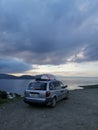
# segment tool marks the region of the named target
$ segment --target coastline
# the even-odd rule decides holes
[[[88,85],[78,86],[84,89],[98,89],[98,84],[93,84],[95,85]]]

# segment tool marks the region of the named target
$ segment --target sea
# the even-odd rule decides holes
[[[13,93],[16,93],[22,95],[24,94],[24,90],[26,89],[28,85],[32,80],[22,79],[0,79],[0,89],[1,91],[5,91]],[[89,85],[93,85],[98,84],[98,77],[58,77],[57,79],[61,81],[66,85],[67,85],[69,90],[82,89],[84,89],[78,86]]]

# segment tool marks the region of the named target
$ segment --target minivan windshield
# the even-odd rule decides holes
[[[46,83],[38,82],[31,82],[28,87],[29,90],[46,90],[46,86],[47,84]]]

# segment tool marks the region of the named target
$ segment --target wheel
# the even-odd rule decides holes
[[[56,105],[56,98],[53,98],[51,103],[51,107],[53,107],[53,109]]]

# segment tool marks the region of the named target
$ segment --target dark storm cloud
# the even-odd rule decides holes
[[[89,45],[90,46],[86,49],[85,50],[86,61],[92,61],[90,60],[94,61],[98,61],[98,42],[97,44],[93,44]]]
[[[71,60],[76,62],[91,61],[98,61],[98,54],[97,50],[98,46],[97,41],[98,43],[98,20],[97,16],[98,12],[98,4],[97,0],[79,0],[81,1],[75,0],[39,0],[28,0],[30,1],[24,0],[1,0],[0,3],[0,57],[5,59],[6,58],[17,58],[21,59],[25,62],[27,63],[38,64],[62,64],[67,62],[68,60],[71,61]],[[81,51],[81,48],[84,48],[83,51],[84,58],[77,57],[78,53],[82,52]],[[76,57],[73,59],[69,60],[70,59],[70,57]]]
[[[19,73],[32,69],[32,66],[28,64],[24,63],[21,61],[15,59],[13,60],[8,59],[4,60],[5,59],[0,59],[0,73]]]

